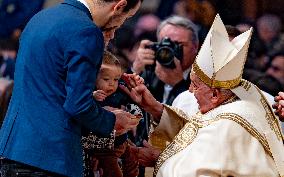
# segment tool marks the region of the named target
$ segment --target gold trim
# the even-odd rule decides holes
[[[242,87],[247,91],[251,88],[251,85],[252,83],[244,79],[242,79],[240,85]]]
[[[217,115],[215,122],[216,121],[222,119],[226,119],[231,120],[237,123],[243,127],[245,129],[254,137],[261,143],[264,148],[264,149],[272,158],[272,152],[270,150],[269,145],[267,141],[264,136],[260,133],[259,133],[257,129],[253,127],[250,123],[243,118],[237,114],[233,113],[224,113]],[[211,122],[207,125],[209,125],[213,122]]]
[[[203,82],[210,87],[217,88],[232,89],[238,86],[241,80],[241,75],[235,79],[232,80],[222,81],[215,80],[214,77],[211,79],[202,71],[195,61],[192,66],[192,68],[194,72],[201,80]]]
[[[270,150],[269,145],[267,141],[263,135],[257,131],[257,129],[253,127],[250,123],[243,118],[237,114],[233,113],[223,113],[218,115],[214,118],[207,120],[202,120],[202,116],[206,115],[207,114],[201,115],[203,114],[196,114],[195,116],[189,117],[182,111],[178,109],[171,107],[168,106],[168,108],[174,111],[181,117],[189,121],[189,122],[185,124],[185,125],[175,137],[174,139],[166,148],[160,155],[156,163],[153,174],[154,177],[156,176],[158,171],[164,162],[171,157],[184,149],[193,142],[198,132],[199,128],[203,128],[219,120],[224,119],[230,120],[235,122],[239,124],[241,126],[261,143],[264,149],[268,154],[268,155],[272,157],[272,154]]]
[[[160,155],[156,163],[153,174],[154,177],[156,176],[158,171],[164,162],[171,157],[177,153],[181,151],[185,148],[190,144],[192,143],[196,136],[198,131],[198,127],[192,122],[189,122],[185,124],[185,125],[175,137],[174,139],[166,148]]]
[[[279,141],[283,141],[284,140],[284,136],[283,135],[278,121],[273,111],[269,105],[268,102],[257,86],[256,88],[259,93],[260,93],[261,97],[260,102],[262,105],[266,113],[265,117],[269,125],[271,130],[275,133]]]

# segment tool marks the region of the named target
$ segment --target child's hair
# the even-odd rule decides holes
[[[105,50],[103,55],[103,59],[102,64],[114,65],[121,68],[121,65],[119,60],[110,52]]]

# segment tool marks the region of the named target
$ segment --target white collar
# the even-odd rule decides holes
[[[190,67],[184,71],[183,72],[183,78],[186,80],[188,80],[189,74],[191,70],[191,67]]]
[[[77,0],[80,2],[85,5],[88,9],[90,13],[91,13],[91,12],[90,8],[85,0]]]

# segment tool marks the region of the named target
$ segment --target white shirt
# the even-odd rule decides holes
[[[168,98],[169,94],[173,88],[174,87],[167,84],[165,84],[164,87],[163,102],[163,103],[167,103],[166,102]],[[191,69],[192,68],[189,68],[183,72],[183,77],[186,81],[187,80],[189,73]]]
[[[89,7],[86,1],[84,0],[77,0],[86,6],[90,12],[91,12]]]

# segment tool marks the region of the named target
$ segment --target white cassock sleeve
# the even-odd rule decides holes
[[[278,176],[277,170],[271,157],[267,154],[262,146],[257,139],[253,137],[241,126],[233,121],[224,119],[215,122],[206,127],[199,129],[197,136],[191,144],[165,161],[157,173],[157,177],[218,177],[223,176],[246,177],[274,177]]]

